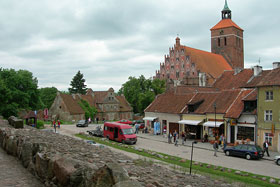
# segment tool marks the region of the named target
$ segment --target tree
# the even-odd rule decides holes
[[[97,114],[97,110],[94,106],[90,106],[90,104],[85,100],[81,99],[81,102],[80,100],[79,104],[84,111],[85,113],[85,119],[89,119],[87,118],[91,117],[91,119],[94,119],[96,112]]]
[[[47,87],[45,88],[40,88],[39,90],[40,98],[42,102],[42,108],[41,106],[42,110],[44,108],[50,108],[53,103],[55,98],[58,91],[57,88],[53,87]]]
[[[152,80],[148,79],[146,79],[142,74],[139,78],[131,77],[129,77],[129,80],[125,83],[122,86],[118,93],[119,95],[124,94],[124,95],[127,100],[131,105],[133,107],[133,111],[136,113],[143,113],[145,108],[154,100],[155,96],[164,92],[165,90],[165,81],[157,79]]]
[[[24,109],[35,110],[39,108],[39,102],[40,102],[38,89],[37,86],[38,82],[36,78],[34,78],[31,72],[24,70],[15,71],[14,69],[4,69],[0,68],[0,94],[1,92],[0,101],[1,102],[0,109],[0,114],[7,118],[12,115],[17,116],[19,110]]]
[[[83,78],[83,74],[79,73],[81,72],[79,70],[76,75],[73,78],[70,84],[71,88],[68,88],[68,89],[71,95],[72,94],[78,94],[76,93],[82,94],[86,94],[87,89],[85,83],[85,79]]]

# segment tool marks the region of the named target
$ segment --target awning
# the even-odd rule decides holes
[[[177,123],[182,124],[193,125],[197,125],[201,122],[203,121],[191,120],[181,120]]]
[[[143,120],[152,121],[158,118],[159,117],[144,117]]]
[[[215,121],[208,121],[204,123],[203,126],[211,127],[215,127]],[[221,125],[225,122],[216,121],[216,127],[220,127],[220,125]]]

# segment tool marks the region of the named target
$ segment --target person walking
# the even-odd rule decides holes
[[[60,128],[61,123],[59,119],[58,121],[58,129],[60,129]]]
[[[135,126],[135,134],[138,134],[140,124],[136,123]]]
[[[216,156],[217,157],[218,145],[219,147],[218,142],[216,139],[213,145],[214,151],[214,156]]]
[[[169,131],[168,138],[168,143],[171,144],[172,142],[172,135]]]
[[[268,157],[270,157],[268,150],[269,145],[267,139],[263,144],[264,152],[266,152]]]
[[[173,135],[174,137],[174,145],[177,146],[178,146],[178,134],[176,130],[175,131]]]
[[[56,121],[54,119],[53,124],[53,126],[56,134]]]
[[[182,132],[182,145],[184,145],[185,139],[185,134],[186,133]]]

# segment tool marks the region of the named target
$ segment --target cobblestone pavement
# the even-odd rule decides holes
[[[28,172],[26,168],[23,167],[21,163],[16,157],[8,155],[1,147],[0,150],[0,187],[39,187],[44,186],[41,182],[30,173]]]

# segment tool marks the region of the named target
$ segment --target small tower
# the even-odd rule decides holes
[[[243,40],[243,29],[242,29],[236,24],[231,20],[232,16],[231,11],[228,6],[227,1],[228,0],[225,0],[225,4],[223,10],[221,11],[222,19],[220,22],[210,29],[211,31],[211,52],[213,53],[222,55],[227,61],[231,66],[234,70],[236,68],[241,69],[239,68],[244,69],[244,61]]]

